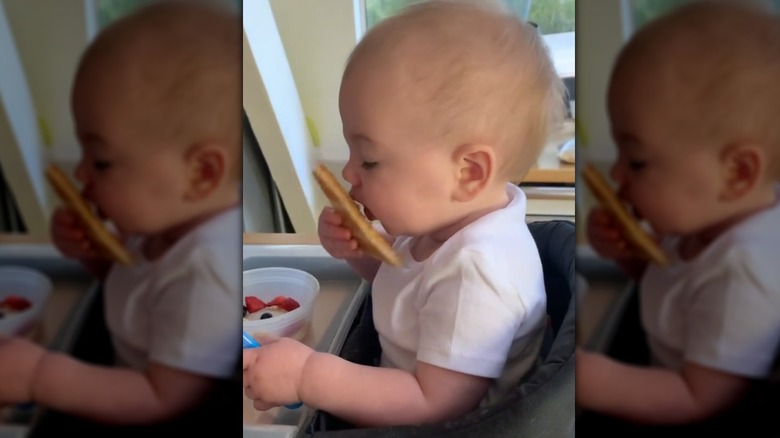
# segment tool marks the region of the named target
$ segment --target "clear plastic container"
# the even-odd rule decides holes
[[[243,320],[243,330],[259,341],[264,337],[289,337],[302,340],[306,337],[310,328],[315,298],[321,289],[318,280],[312,275],[307,272],[292,268],[272,267],[243,271],[243,305],[247,296],[255,296],[267,303],[277,296],[293,297],[301,306],[283,314],[260,320]]]
[[[19,311],[8,311],[0,310],[4,314],[0,318],[0,335],[15,336],[29,336],[41,321],[42,314],[52,289],[52,281],[41,272],[29,268],[18,266],[1,266],[0,271],[0,301],[11,295],[19,296],[29,300],[31,304],[29,308]]]

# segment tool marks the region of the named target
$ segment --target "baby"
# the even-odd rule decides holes
[[[608,93],[608,109],[618,153],[611,175],[619,185],[619,194],[650,224],[672,261],[665,269],[639,260],[620,233],[612,216],[600,207],[593,210],[588,221],[588,236],[597,253],[615,260],[639,281],[641,318],[653,361],[652,366],[627,365],[596,353],[577,351],[577,401],[583,408],[632,423],[657,424],[689,424],[720,416],[746,399],[757,382],[769,376],[780,344],[780,272],[776,250],[780,245],[780,209],[778,179],[780,167],[780,126],[775,119],[780,71],[780,18],[755,7],[736,2],[699,1],[682,7],[640,29],[620,53],[613,71]]]
[[[112,24],[96,37],[81,58],[72,89],[72,111],[83,154],[75,172],[86,198],[115,225],[136,262],[132,267],[119,266],[100,256],[74,213],[61,207],[54,212],[51,226],[54,245],[67,257],[79,260],[103,283],[106,325],[111,333],[117,364],[111,367],[92,365],[58,352],[50,352],[24,339],[3,340],[0,349],[0,403],[34,402],[48,408],[99,423],[130,425],[165,422],[198,406],[221,379],[232,378],[238,372],[240,321],[240,191],[241,94],[240,79],[241,23],[233,13],[197,2],[158,2]]]
[[[351,195],[365,207],[366,216],[381,221],[385,234],[403,260],[403,267],[396,268],[364,255],[336,212],[326,207],[319,217],[319,235],[323,246],[332,256],[345,259],[361,277],[372,283],[373,315],[382,348],[381,367],[363,366],[312,349],[289,338],[244,353],[244,390],[259,411],[296,401],[328,412],[355,425],[368,426],[433,423],[457,418],[478,407],[493,404],[535,366],[545,328],[546,300],[540,255],[525,223],[526,199],[521,189],[509,182],[512,175],[524,175],[536,161],[550,129],[564,114],[563,88],[536,28],[485,2],[430,1],[416,5],[372,28],[354,49],[344,72],[340,92],[340,112],[350,155],[342,174],[351,187]]]

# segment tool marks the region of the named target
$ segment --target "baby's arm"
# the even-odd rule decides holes
[[[315,352],[297,341],[282,339],[257,349],[244,351],[244,379],[248,396],[258,399],[254,405],[260,410],[299,400],[310,407],[327,411],[360,426],[375,426],[428,423],[454,419],[474,409],[487,391],[492,380],[448,370],[420,362],[414,375],[398,369],[358,365],[331,354]]]
[[[714,416],[738,402],[749,388],[750,383],[748,379],[691,363],[686,363],[680,372],[659,368],[641,367],[620,363],[602,355],[578,349],[576,359],[576,402],[584,408],[636,422],[651,424],[680,424],[698,421]]]
[[[125,368],[113,368],[88,364],[59,353],[46,353],[40,360],[36,369],[32,391],[33,400],[42,405],[95,421],[113,424],[141,424],[167,420],[186,411],[201,402],[214,384],[211,379],[158,364],[150,364],[145,373]]]
[[[301,388],[302,399],[309,405],[325,410],[360,426],[373,426],[429,423],[454,419],[474,409],[488,390],[490,379],[465,374],[418,362],[416,375],[401,370],[357,365],[332,355],[316,353],[307,362],[304,370]]]

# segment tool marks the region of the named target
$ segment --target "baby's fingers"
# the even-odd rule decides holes
[[[336,226],[341,225],[343,221],[342,217],[336,211],[336,210],[331,207],[325,207],[321,214],[321,221],[324,223]]]
[[[347,241],[351,239],[352,235],[350,230],[341,226],[337,226],[325,223],[321,225],[320,230],[320,234],[323,238],[333,240]]]
[[[338,240],[332,240],[324,241],[323,244],[334,257],[341,258],[349,258],[362,257],[363,253],[359,248],[358,242],[354,239],[344,240],[336,239]]]

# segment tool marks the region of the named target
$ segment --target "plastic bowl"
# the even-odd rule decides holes
[[[13,336],[26,336],[33,332],[36,326],[41,320],[42,314],[52,289],[52,283],[49,278],[40,272],[29,268],[17,266],[2,266],[0,270],[0,301],[11,295],[23,297],[30,301],[31,307],[18,312],[11,312],[3,311],[3,315],[0,319],[0,335]]]
[[[307,336],[311,324],[314,302],[320,288],[319,281],[312,275],[299,269],[276,267],[248,270],[243,273],[243,288],[242,305],[247,296],[256,296],[266,303],[279,295],[295,299],[301,306],[284,314],[261,320],[243,320],[243,330],[256,339],[264,337],[289,337],[301,340]]]

